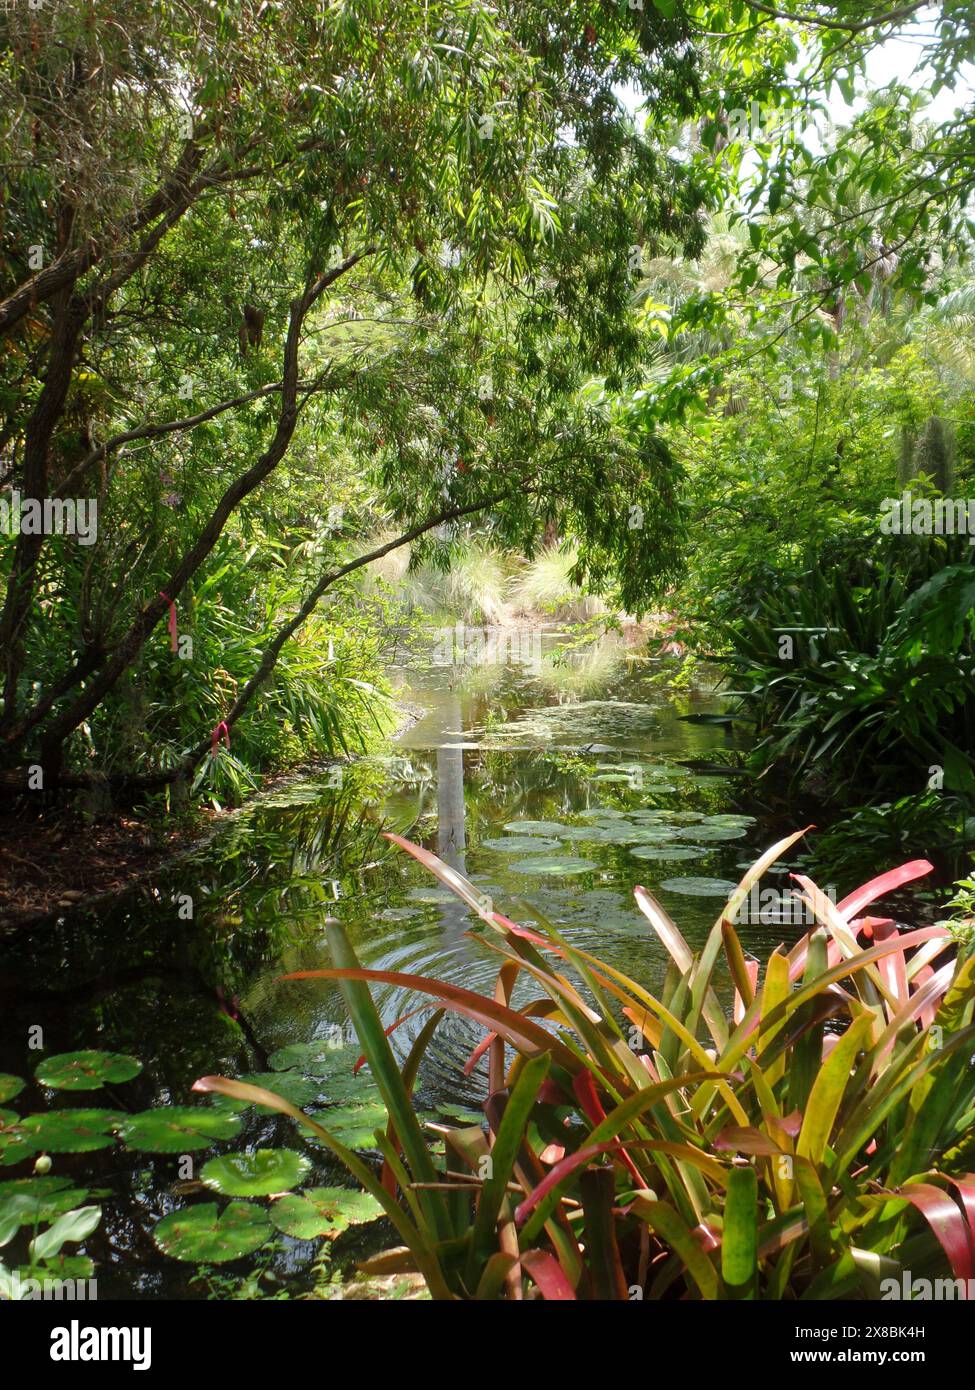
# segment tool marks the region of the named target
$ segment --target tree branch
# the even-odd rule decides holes
[[[203,193],[210,189],[243,181],[284,168],[299,155],[328,148],[319,137],[308,137],[297,143],[287,158],[268,165],[256,164],[235,168],[227,162],[229,156],[222,156],[198,173],[203,151],[194,140],[186,142],[178,162],[171,175],[143,207],[122,222],[117,240],[121,240],[151,228],[140,245],[112,275],[94,289],[95,303],[102,303],[138,270],[161,239]],[[92,237],[82,246],[63,254],[49,266],[24,282],[0,303],[0,336],[8,332],[35,307],[84,275],[98,263],[106,248],[102,241]]]
[[[69,284],[60,293],[46,379],[29,419],[25,435],[23,478],[26,495],[38,499],[47,498],[50,445],[54,430],[63,411],[72,379],[75,354],[85,314]],[[44,538],[42,534],[29,534],[21,531],[18,537],[0,621],[0,649],[3,653],[3,713],[0,726],[8,726],[16,714],[18,685],[24,657],[22,629],[33,599],[35,576]]]
[[[394,539],[323,575],[304,601],[297,613],[282,626],[262,655],[260,663],[224,716],[228,729],[234,726],[272,672],[285,645],[311,614],[327,591],[347,575],[369,564],[442,524],[489,509],[515,495],[512,490],[482,498],[473,503],[447,508],[419,523]],[[211,739],[208,734],[174,767],[149,774],[107,773],[65,774],[58,776],[58,784],[65,789],[103,787],[121,790],[146,790],[164,787],[189,776],[211,749]],[[23,792],[27,789],[28,768],[22,767],[5,772],[0,771],[0,787]]]
[[[114,436],[92,450],[73,466],[52,496],[59,497],[65,494],[89,467],[105,458],[112,452],[128,443],[141,439],[159,437],[169,433],[192,429],[228,410],[239,407],[261,397],[281,391],[282,385],[279,381],[251,391],[208,408],[192,416],[172,421],[153,424],[145,424]]]
[[[97,263],[105,247],[94,237],[81,246],[64,253],[51,264],[23,283],[0,303],[0,334],[6,333],[32,309],[76,281]],[[123,224],[120,234],[127,236],[145,229],[164,212],[177,204],[202,157],[202,149],[191,141],[184,145],[179,161],[168,179],[138,212],[134,212]]]
[[[929,6],[931,0],[915,0],[895,10],[873,17],[861,20],[830,18],[781,10],[758,0],[745,0],[748,7],[774,18],[792,21],[821,28],[844,31],[853,34],[894,23],[908,17]]]
[[[174,600],[214,547],[234,509],[279,465],[291,442],[298,419],[298,353],[305,316],[330,285],[377,248],[371,246],[317,276],[309,274],[304,292],[292,301],[281,385],[282,403],[274,439],[255,464],[228,487],[197,538],[165,585],[165,592]],[[153,627],[168,609],[167,601],[157,595],[143,609],[80,696],[54,720],[42,736],[42,758],[56,764],[56,754],[65,738],[91,714],[140,651]],[[3,742],[8,745],[17,741],[12,730],[3,735]]]
[[[324,575],[312,589],[294,617],[284,624],[263,654],[257,669],[244,686],[223,719],[229,729],[234,725],[273,670],[283,647],[310,616],[328,589],[346,576],[410,542],[438,526],[465,516],[484,511],[513,496],[513,492],[503,492],[481,499],[474,503],[446,509],[426,519],[398,537]],[[184,760],[183,771],[188,775],[211,748],[209,735]]]

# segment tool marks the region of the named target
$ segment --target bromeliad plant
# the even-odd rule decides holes
[[[776,843],[746,872],[697,956],[651,894],[637,887],[635,900],[669,952],[671,965],[659,996],[568,942],[551,924],[529,931],[494,910],[472,884],[427,851],[393,835],[389,837],[426,866],[492,928],[484,944],[501,959],[493,997],[429,978],[361,968],[340,925],[328,925],[334,968],[287,976],[338,980],[390,1119],[374,1137],[383,1161],[381,1173],[282,1097],[220,1076],[202,1078],[195,1088],[270,1105],[313,1130],[382,1206],[402,1244],[366,1264],[372,1272],[420,1271],[435,1299],[808,1298],[876,1297],[883,1277],[975,1274],[975,1067],[975,956],[961,953],[943,926],[900,931],[891,920],[863,915],[873,902],[931,869],[922,859],[883,874],[834,905],[808,877],[795,876],[813,928],[790,949],[776,948],[762,967],[747,958],[733,924],[752,887],[804,831]],[[446,1009],[469,1017],[486,1031],[468,1069],[487,1056],[488,1084],[484,1127],[420,1126],[411,1097],[425,1049]],[[431,997],[432,1014],[399,1067],[369,992],[372,982],[398,984]],[[537,985],[538,997],[514,1008],[511,994],[520,977]],[[729,1018],[718,994],[728,973],[735,991]],[[431,1153],[430,1135],[445,1141],[445,1161]]]

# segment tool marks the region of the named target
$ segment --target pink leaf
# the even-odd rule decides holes
[[[552,1254],[541,1250],[530,1250],[520,1256],[521,1267],[526,1270],[541,1292],[545,1300],[565,1301],[576,1300],[575,1292],[564,1271]]]
[[[523,1225],[534,1208],[544,1197],[577,1169],[585,1165],[593,1158],[603,1153],[619,1150],[622,1146],[617,1140],[585,1146],[555,1165],[545,1177],[518,1206],[515,1213],[516,1225]]]
[[[869,881],[844,898],[837,906],[837,911],[849,921],[858,914],[862,908],[909,882],[933,871],[933,866],[929,861],[922,859],[908,862]]]
[[[912,1183],[897,1190],[896,1195],[911,1202],[924,1217],[946,1254],[955,1278],[967,1281],[975,1276],[975,1253],[969,1222],[956,1201],[942,1189],[926,1183]]]

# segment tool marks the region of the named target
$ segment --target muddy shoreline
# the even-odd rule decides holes
[[[0,933],[10,933],[50,921],[61,911],[96,908],[108,904],[142,881],[201,850],[221,828],[263,797],[327,770],[338,761],[323,759],[268,773],[253,794],[239,806],[216,812],[199,808],[181,821],[162,815],[141,819],[129,810],[90,817],[71,805],[44,811],[34,819],[11,813],[0,814]],[[390,741],[405,731],[424,713],[419,706],[404,703]]]

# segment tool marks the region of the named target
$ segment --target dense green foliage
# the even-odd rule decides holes
[[[588,24],[588,7],[452,4],[431,6],[221,4],[159,6],[131,0],[106,15],[64,7],[6,11],[0,23],[10,43],[0,76],[7,120],[0,316],[5,481],[35,500],[98,498],[98,544],[25,532],[4,547],[3,674],[1,733],[10,786],[83,782],[89,771],[161,781],[191,774],[210,750],[210,719],[232,728],[270,678],[283,644],[362,554],[361,538],[388,526],[441,549],[464,540],[459,518],[485,513],[500,542],[531,553],[549,525],[577,539],[579,576],[618,589],[625,605],[638,608],[680,562],[676,464],[641,415],[587,388],[593,378],[622,384],[641,356],[641,334],[630,314],[633,245],[654,253],[665,235],[693,254],[701,244],[705,183],[639,131],[614,92],[630,82],[675,116],[692,112],[699,61],[684,19],[651,6]],[[144,651],[162,649],[168,601],[192,610],[191,721],[155,697],[168,681],[142,683]],[[347,694],[326,664],[305,692],[292,662],[262,717],[306,726],[307,693],[333,708]],[[229,631],[198,601],[250,561],[252,590],[231,606],[240,662],[215,661]],[[367,643],[355,671],[371,676],[375,626],[358,614]],[[296,553],[325,530],[315,563],[295,565]],[[134,715],[126,692],[135,682],[144,711]],[[113,735],[122,721],[130,735],[122,757]],[[185,683],[174,659],[168,686]],[[637,505],[647,525],[625,525]]]
[[[639,614],[690,566],[680,600],[704,646],[765,582],[829,564],[831,543],[870,532],[894,481],[926,473],[941,487],[972,474],[973,453],[967,201],[975,175],[965,122],[925,123],[919,81],[861,95],[869,53],[890,34],[910,33],[920,6],[724,3],[548,6],[451,0],[435,5],[213,3],[124,2],[110,14],[68,6],[5,9],[3,215],[0,231],[0,475],[10,494],[52,504],[97,503],[98,542],[23,530],[3,547],[1,774],[8,789],[103,784],[147,788],[196,779],[238,796],[256,767],[363,741],[378,712],[365,706],[385,659],[386,616],[356,586],[369,551],[412,541],[412,564],[447,571],[470,539],[530,557],[557,536],[572,555],[572,580]],[[933,88],[951,86],[974,47],[968,7],[950,0],[923,44]],[[827,124],[837,96],[854,103],[846,125]],[[193,641],[167,655],[166,623]],[[216,739],[226,766],[204,767]]]
[[[417,620],[657,617],[662,656],[719,663],[735,714],[684,715],[754,730],[747,762],[764,809],[812,804],[832,821],[817,850],[828,872],[905,847],[956,867],[968,859],[975,822],[975,374],[973,10],[969,0],[571,0],[557,8],[540,0],[116,0],[111,4],[5,4],[0,19],[0,789],[17,814],[83,791],[85,808],[239,803],[268,770],[365,751],[399,719],[386,673]],[[158,1251],[206,1267],[264,1250],[275,1234],[318,1240],[384,1213],[400,1247],[367,1265],[374,1273],[416,1271],[434,1298],[779,1298],[875,1296],[880,1275],[961,1276],[972,1273],[973,967],[968,926],[901,929],[863,909],[932,868],[917,858],[836,904],[798,875],[812,929],[788,950],[749,960],[734,925],[745,895],[799,837],[790,835],[749,870],[697,956],[648,892],[636,898],[673,961],[663,983],[634,981],[567,942],[553,925],[522,930],[426,850],[406,845],[481,918],[501,963],[493,997],[400,972],[362,970],[341,923],[326,920],[332,969],[306,973],[338,981],[370,1072],[287,1048],[262,1071],[197,1083],[224,1099],[190,1108],[13,1110],[21,1079],[0,1076],[0,1164],[40,1164],[0,1190],[0,1295],[16,1272],[89,1271],[88,1255],[62,1255],[99,1228],[88,1187],[45,1182],[50,1153],[195,1151],[235,1137],[239,1102],[286,1114],[345,1166],[365,1192],[309,1185],[310,1159],[289,1147],[211,1156],[199,1175],[208,1199],[168,1211],[153,1229]],[[484,1029],[489,1088],[483,1116],[455,1126],[416,1112],[413,1093],[444,1009]],[[372,980],[413,988],[440,1001],[400,1064],[368,990]],[[137,1061],[88,1050],[45,1060],[34,1081],[54,1091],[126,1084]],[[870,77],[877,49],[903,40],[920,64],[881,88]],[[220,977],[231,988],[247,978],[251,945],[229,919]],[[556,842],[518,872],[552,876],[597,868]],[[308,854],[308,901],[328,912],[328,881]],[[345,808],[315,822],[316,846],[346,833]],[[551,701],[586,688],[548,668]],[[513,987],[528,978],[543,996],[513,1008]],[[958,110],[934,118],[929,100],[955,93]],[[970,914],[971,877],[953,904]]]

